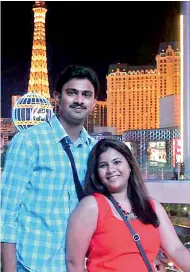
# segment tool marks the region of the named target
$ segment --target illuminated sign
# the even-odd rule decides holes
[[[175,138],[177,139],[173,139],[172,142],[172,166],[175,167],[176,163],[181,162],[181,138]]]
[[[14,123],[16,127],[19,131],[26,129],[32,126],[40,123],[44,121],[48,121],[54,114],[53,109],[53,107],[48,100],[40,94],[38,93],[33,92],[29,92],[18,99],[15,104],[12,111],[12,118]]]
[[[41,105],[36,105],[32,110],[31,114],[31,118],[32,120],[36,120],[41,119],[42,121],[46,120],[47,113],[44,108],[43,110],[40,106]]]
[[[128,147],[130,150],[135,156],[136,158],[137,154],[137,142],[133,142],[127,141],[125,142],[124,142]]]
[[[150,165],[156,166],[160,163],[166,163],[166,142],[164,141],[151,141],[153,142],[149,142],[147,151],[148,157],[149,162],[150,160]]]

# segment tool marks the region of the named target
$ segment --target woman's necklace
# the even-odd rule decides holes
[[[128,220],[133,220],[137,219],[137,216],[133,213],[132,209],[131,212],[126,212],[126,211],[122,209],[121,205],[117,202],[117,204],[124,214]]]

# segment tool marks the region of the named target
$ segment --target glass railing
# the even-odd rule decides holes
[[[190,204],[186,204],[162,203],[170,219],[174,226],[176,232],[179,238],[184,245],[189,251],[190,249]],[[168,256],[161,250],[159,250],[159,252],[157,256],[157,261],[159,268],[158,272],[159,271],[166,271],[170,272],[172,271],[181,272]]]
[[[151,167],[147,165],[146,167],[142,168],[141,169],[143,177],[143,179],[148,181],[149,180],[177,180],[190,182],[190,169],[185,169],[185,171],[180,171],[180,169],[172,169],[172,168],[168,166],[162,167],[164,168],[158,167]]]

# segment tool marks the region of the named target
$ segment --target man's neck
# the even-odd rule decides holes
[[[73,142],[74,142],[79,138],[81,130],[82,130],[83,124],[74,124],[68,123],[60,117],[59,116],[59,120],[62,125],[67,133],[69,135]]]

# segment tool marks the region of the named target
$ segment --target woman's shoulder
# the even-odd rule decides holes
[[[97,209],[98,207],[99,202],[102,201],[103,201],[104,197],[105,198],[103,194],[97,193],[93,193],[92,195],[86,196],[81,200],[79,204],[80,204],[80,206],[85,208],[86,209]]]
[[[85,218],[91,219],[93,217],[97,218],[98,214],[98,206],[95,198],[92,195],[84,197],[82,200],[81,200],[73,211],[72,210],[71,218]]]
[[[76,232],[76,229],[83,231],[86,231],[86,228],[88,228],[88,231],[95,231],[97,225],[98,215],[98,206],[97,206],[95,198],[92,196],[86,196],[80,201],[76,207],[72,212],[69,218],[68,227],[68,229],[74,229]]]
[[[84,210],[86,214],[89,213],[94,214],[94,216],[97,216],[99,222],[103,221],[103,220],[110,211],[110,206],[104,195],[100,193],[92,193],[94,194],[84,197],[80,203],[81,210],[80,208],[80,210],[84,212]]]
[[[97,207],[97,203],[96,199],[94,195],[88,195],[90,196],[85,196],[79,203],[80,206],[83,206],[89,209],[90,208],[95,208]]]

